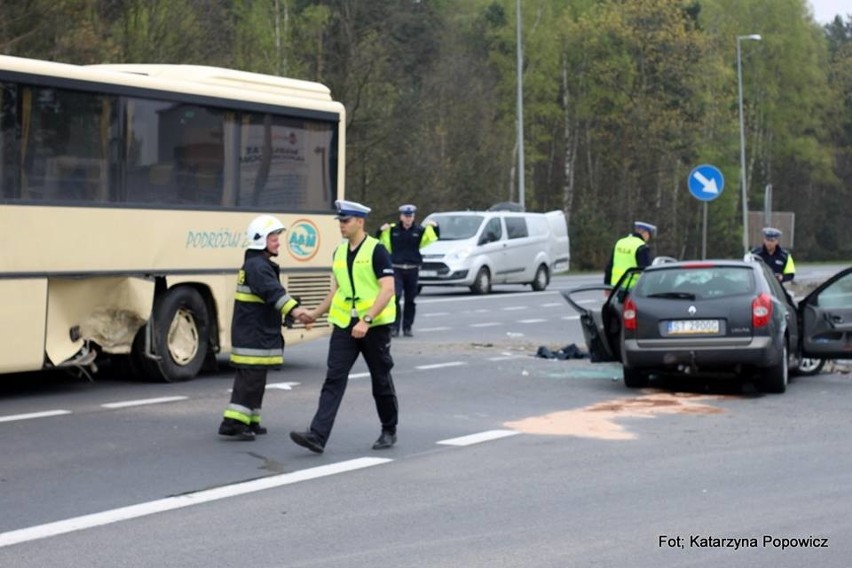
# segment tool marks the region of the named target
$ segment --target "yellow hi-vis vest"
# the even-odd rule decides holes
[[[338,287],[331,303],[328,322],[341,328],[348,327],[352,317],[362,318],[373,305],[378,297],[381,288],[373,270],[372,259],[375,248],[379,243],[378,239],[368,235],[361,245],[353,261],[351,281],[347,268],[348,242],[342,243],[334,253],[332,270]],[[385,308],[373,319],[373,325],[392,324],[396,317],[395,299],[392,297]]]
[[[423,233],[422,233],[418,248],[422,248],[438,240],[438,237],[433,226],[429,224],[424,226],[423,227]],[[396,223],[391,223],[389,227],[380,233],[379,238],[380,241],[390,253],[392,252],[391,233],[392,229],[396,227]]]
[[[627,270],[637,266],[636,257],[636,252],[645,242],[643,239],[632,234],[617,241],[614,248],[610,285],[615,285]]]

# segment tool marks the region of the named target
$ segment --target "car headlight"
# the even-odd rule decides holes
[[[463,260],[470,256],[473,250],[473,247],[465,247],[451,253],[447,255],[447,259],[451,261],[458,261]]]

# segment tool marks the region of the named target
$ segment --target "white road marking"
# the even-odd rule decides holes
[[[457,446],[466,446],[516,435],[521,432],[510,430],[492,430],[461,437],[443,440],[436,443],[439,444]]]
[[[159,513],[287,485],[387,463],[394,460],[383,458],[369,458],[365,457],[284,474],[266,477],[202,491],[175,496],[153,501],[16,530],[0,533],[0,548],[20,543],[37,540]]]
[[[560,319],[567,320],[577,320],[581,317],[579,315],[575,315],[573,316],[564,316]]]
[[[510,306],[501,308],[504,311],[512,311],[529,309],[525,306]]]
[[[492,362],[508,360],[515,359],[522,357],[523,356],[515,355],[509,355],[505,356],[501,356],[489,358],[487,360]]]
[[[267,384],[266,388],[269,389],[288,390],[292,390],[292,387],[300,385],[300,382],[283,382],[279,383],[273,383]]]
[[[354,373],[349,375],[348,378],[350,379],[354,379],[367,377],[371,376],[369,372],[363,372],[361,373]]]
[[[425,317],[446,316],[451,315],[451,313],[449,312],[435,312],[433,313],[428,313],[422,315]]]
[[[556,302],[558,303],[549,303],[543,304],[539,307],[552,307],[563,306],[567,305],[564,302],[560,303]]]
[[[525,324],[546,322],[548,320],[539,318],[535,318],[533,319],[529,319],[519,320],[517,323]]]
[[[482,327],[488,327],[504,325],[498,322],[486,322],[484,323],[470,324],[469,327],[477,328]]]
[[[71,410],[53,410],[49,411],[46,411],[22,414],[14,415],[0,416],[0,422],[7,422],[55,416],[71,414]]]
[[[418,329],[419,332],[429,332],[442,331],[446,331],[451,329],[453,328],[447,327],[436,327],[432,328],[426,328]]]
[[[188,400],[188,396],[174,396],[172,397],[165,397],[124,401],[102,404],[101,407],[113,409],[130,407],[148,405],[186,400]]]
[[[462,366],[466,364],[465,362],[450,362],[446,363],[435,364],[416,366],[415,369],[422,370],[428,370],[440,368],[459,366]]]

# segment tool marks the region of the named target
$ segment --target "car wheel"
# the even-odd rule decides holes
[[[633,368],[623,367],[623,377],[625,386],[629,388],[643,388],[648,386],[649,382],[649,372],[639,370]]]
[[[788,355],[786,341],[783,347],[781,356],[776,364],[760,370],[760,376],[758,382],[759,390],[768,393],[773,393],[780,394],[786,391],[789,376]]]
[[[132,358],[136,374],[149,380],[157,380],[167,382],[186,381],[195,377],[201,369],[207,354],[209,342],[209,318],[206,305],[201,295],[193,288],[186,286],[174,287],[157,299],[149,323],[139,331],[134,342]],[[146,328],[153,324],[153,329],[151,341],[153,350],[159,359],[149,359],[144,353]]]
[[[826,363],[826,359],[814,358],[802,358],[799,362],[795,372],[800,376],[811,376],[820,374]]]
[[[548,271],[545,265],[540,265],[537,270],[535,276],[534,280],[530,283],[533,291],[544,291],[549,283],[549,276]]]
[[[491,290],[491,277],[489,269],[483,265],[478,272],[474,281],[473,285],[470,286],[471,291],[475,294],[483,295],[485,294],[489,294]]]

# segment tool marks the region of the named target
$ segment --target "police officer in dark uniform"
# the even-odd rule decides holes
[[[375,235],[391,254],[394,271],[397,316],[393,326],[392,337],[398,336],[401,322],[403,334],[407,337],[413,337],[412,327],[414,322],[416,308],[415,301],[418,291],[418,274],[423,261],[420,249],[437,240],[440,234],[436,223],[429,221],[424,225],[415,224],[416,205],[407,204],[399,207],[400,223],[384,224]],[[404,296],[403,310],[400,309],[400,296]]]
[[[642,221],[635,221],[632,233],[616,242],[605,269],[604,278],[604,284],[614,286],[628,269],[635,267],[644,268],[651,265],[652,259],[651,251],[647,243],[656,232],[656,226]]]
[[[779,240],[782,235],[782,231],[772,227],[766,227],[762,229],[763,237],[763,246],[755,247],[750,252],[759,256],[773,271],[779,282],[784,282],[793,281],[795,274],[795,267],[792,256],[788,251],[782,248],[779,244]]]
[[[254,440],[256,434],[264,434],[268,431],[261,424],[261,406],[266,384],[268,370],[280,368],[283,362],[284,343],[281,331],[282,318],[303,316],[306,312],[295,298],[288,295],[279,279],[280,267],[270,259],[277,256],[280,246],[280,235],[285,229],[284,225],[272,215],[261,215],[252,220],[247,229],[248,247],[244,256],[244,263],[238,275],[231,329],[231,343],[230,362],[236,369],[231,398],[218,434],[246,441]]]
[[[290,436],[295,443],[316,453],[322,453],[329,437],[347,385],[349,373],[359,354],[363,355],[371,375],[373,395],[381,425],[381,434],[372,447],[377,450],[389,448],[395,444],[398,415],[398,404],[391,373],[393,362],[390,351],[390,333],[396,314],[394,298],[394,272],[388,252],[378,240],[364,232],[365,217],[371,209],[355,202],[340,200],[336,202],[341,233],[345,240],[334,252],[332,289],[320,305],[303,315],[299,321],[310,323],[327,311],[332,330],[327,361],[327,375],[321,391],[318,408],[308,431],[291,431]]]

